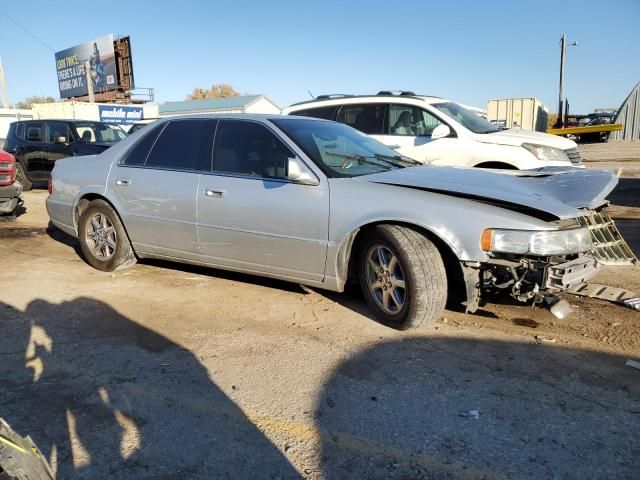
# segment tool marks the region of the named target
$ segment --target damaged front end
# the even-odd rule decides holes
[[[586,215],[570,221],[558,222],[558,230],[550,232],[512,232],[504,235],[509,240],[495,239],[496,233],[483,234],[482,246],[490,257],[487,262],[462,263],[467,290],[467,312],[473,313],[487,296],[506,293],[519,302],[551,305],[556,302],[556,294],[585,285],[596,273],[600,265],[632,265],[638,260],[620,234],[613,221],[604,211],[591,211]],[[549,238],[550,245],[542,245],[546,234]],[[514,254],[504,250],[522,250]],[[561,243],[558,239],[565,240],[564,251]],[[536,234],[542,238],[536,239]]]

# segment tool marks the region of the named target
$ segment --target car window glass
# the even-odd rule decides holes
[[[26,125],[26,141],[41,142],[43,141],[43,123],[31,123]]]
[[[161,124],[147,133],[141,140],[137,142],[133,149],[127,154],[122,163],[126,165],[144,165],[150,150],[154,144],[159,134],[165,126],[165,124]]]
[[[21,139],[25,139],[25,134],[24,129],[25,131],[25,124],[23,123],[21,123],[17,125],[16,132],[16,136]]]
[[[161,133],[159,137],[153,146],[145,162],[145,166],[182,169],[187,170],[199,170],[202,153],[202,146],[205,139],[205,128],[207,121],[203,120],[182,120],[170,121]]]
[[[304,116],[331,120],[337,107],[335,106],[330,106],[328,107],[319,107],[296,111],[291,113],[291,115]]]
[[[286,178],[287,158],[295,156],[291,151],[277,136],[264,126],[253,122],[227,120],[221,122],[216,133],[216,138],[213,161],[213,171],[260,177],[273,178]]]
[[[389,134],[401,136],[431,136],[433,131],[441,122],[434,116],[428,112],[415,106],[399,104],[391,104],[389,111]]]
[[[371,134],[383,134],[385,130],[387,106],[387,104],[368,104],[346,105],[341,107],[335,121],[346,124],[364,133]]]
[[[125,138],[127,136],[120,127],[98,122],[76,122],[74,127],[79,138],[86,143],[100,142],[111,143],[117,142]]]
[[[47,122],[45,131],[46,133],[46,141],[49,143],[54,144],[57,137],[65,137],[68,143],[70,141],[70,137],[67,125],[63,123],[51,122]]]

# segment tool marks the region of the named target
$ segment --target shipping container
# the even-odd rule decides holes
[[[520,128],[526,130],[543,132],[547,131],[548,111],[539,99],[532,97],[527,98],[499,99],[489,100],[487,106],[487,119],[500,128]]]
[[[68,102],[63,102],[36,104],[32,104],[32,114],[34,119],[70,119],[98,121],[126,126],[145,119],[155,119],[159,118],[159,108],[157,104],[134,104],[92,103],[72,101]]]

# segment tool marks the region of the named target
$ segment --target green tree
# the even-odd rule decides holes
[[[35,95],[33,96],[27,97],[22,101],[15,104],[14,107],[20,109],[31,109],[32,104],[37,103],[55,103],[57,100],[50,96],[39,96]]]
[[[239,96],[241,94],[233,88],[230,84],[213,84],[210,89],[194,88],[193,93],[187,96],[187,100],[192,100],[211,99],[229,97]]]

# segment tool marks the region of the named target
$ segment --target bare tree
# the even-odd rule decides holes
[[[22,101],[15,104],[14,107],[20,109],[32,109],[32,104],[37,103],[55,103],[57,100],[50,96],[39,96],[35,95],[27,97]]]
[[[187,100],[192,100],[211,99],[229,97],[239,96],[241,94],[228,84],[213,84],[210,89],[194,88],[193,93],[187,96]]]

